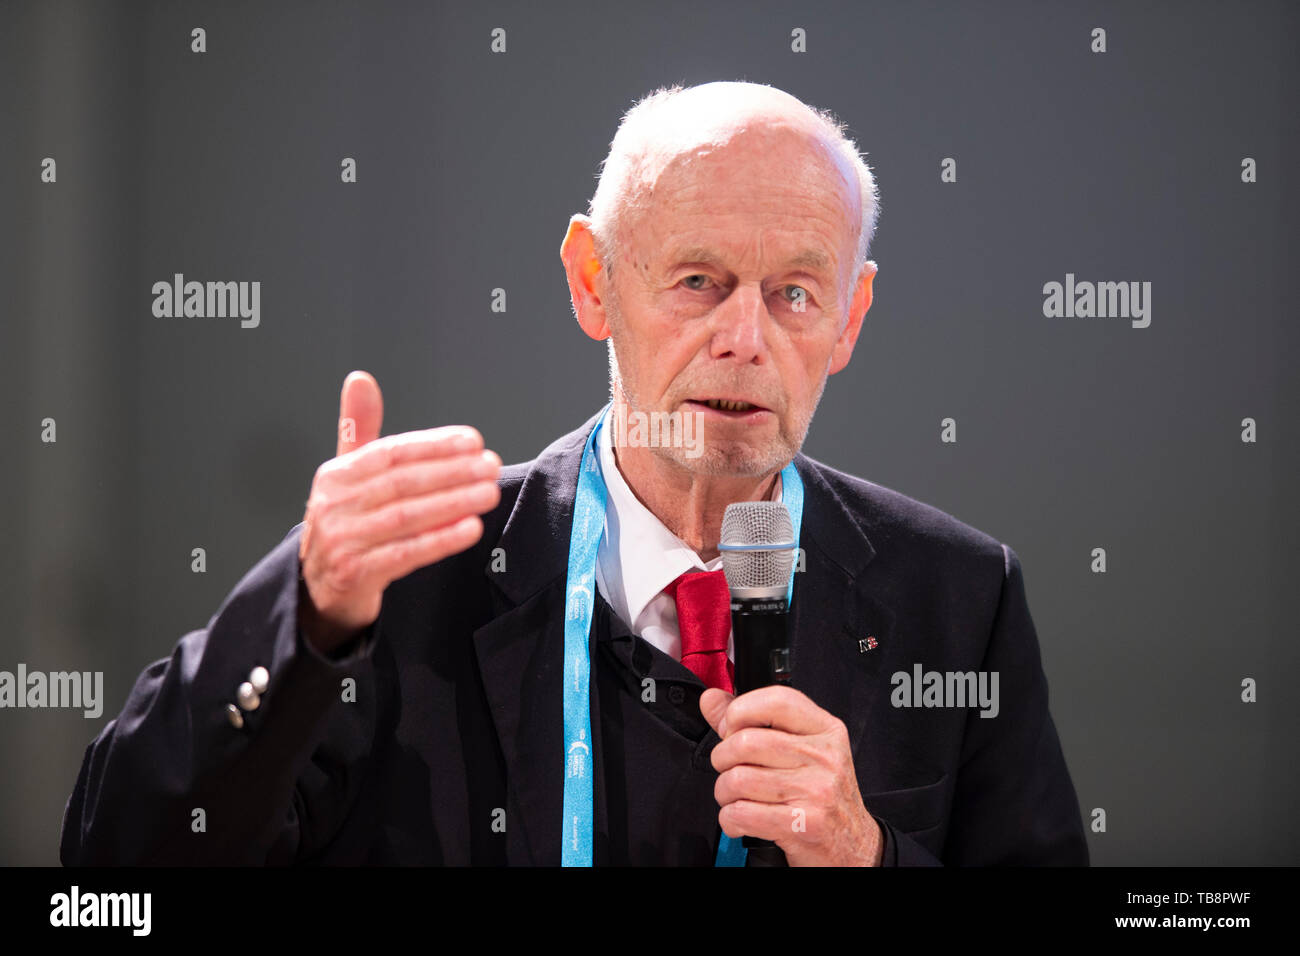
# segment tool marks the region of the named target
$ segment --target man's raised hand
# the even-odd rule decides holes
[[[347,643],[377,619],[387,585],[414,570],[474,546],[483,533],[480,515],[493,509],[501,499],[497,481],[502,459],[484,446],[482,435],[471,426],[448,426],[379,438],[384,403],[376,380],[366,372],[354,371],[347,376],[342,388],[336,457],[318,467],[307,504],[298,555],[305,589],[299,604],[299,623],[315,648],[327,654]]]

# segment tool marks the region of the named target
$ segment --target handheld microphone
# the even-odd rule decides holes
[[[729,504],[724,513],[719,544],[725,576],[731,596],[735,686],[737,696],[760,687],[789,682],[791,674],[789,646],[787,590],[793,566],[795,543],[791,515],[783,503],[770,501],[749,501]],[[748,866],[787,866],[784,853],[772,841],[744,836]]]

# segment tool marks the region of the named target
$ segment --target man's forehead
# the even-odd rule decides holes
[[[691,135],[681,130],[671,131],[649,149],[641,170],[646,184],[687,189],[701,186],[703,180],[728,179],[741,166],[748,175],[785,183],[793,164],[804,178],[847,178],[843,160],[830,145],[821,131],[810,129],[804,124],[766,117],[760,120],[732,122]],[[774,176],[774,170],[781,170],[782,176]]]
[[[655,242],[657,232],[682,229],[682,210],[692,209],[715,221],[718,213],[731,220],[730,213],[757,212],[750,200],[757,190],[770,199],[779,196],[782,207],[791,219],[827,223],[843,220],[844,228],[853,231],[851,210],[856,185],[825,141],[804,131],[782,130],[795,133],[782,150],[765,148],[773,143],[764,136],[771,128],[743,132],[725,144],[695,145],[665,159],[644,184],[640,206],[647,229],[640,235],[655,245],[645,252],[653,258],[718,263],[731,242],[701,235],[687,236],[669,234],[669,242]],[[797,249],[779,250],[788,256],[782,264],[811,269],[833,269],[839,250],[826,251],[806,236]],[[736,154],[743,149],[744,161]]]
[[[830,130],[813,122],[806,113],[793,111],[785,100],[796,102],[785,94],[774,105],[769,98],[774,90],[756,94],[744,93],[739,104],[729,102],[729,96],[718,92],[724,102],[699,102],[699,98],[679,101],[655,114],[655,121],[638,130],[638,143],[633,147],[636,188],[646,190],[691,191],[733,181],[738,173],[770,189],[780,184],[792,185],[791,172],[802,181],[841,179],[850,184],[857,176],[829,139]],[[751,95],[758,95],[759,103],[747,101]]]

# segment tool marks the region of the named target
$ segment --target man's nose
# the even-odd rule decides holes
[[[742,363],[752,362],[757,358],[762,362],[766,353],[765,326],[769,319],[761,288],[749,285],[739,285],[715,311],[711,345],[711,357],[720,359],[733,358]]]

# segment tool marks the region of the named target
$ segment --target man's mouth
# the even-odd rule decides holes
[[[730,399],[708,398],[706,399],[689,399],[689,403],[704,405],[716,411],[743,413],[758,411],[767,411],[764,407],[748,401]]]

